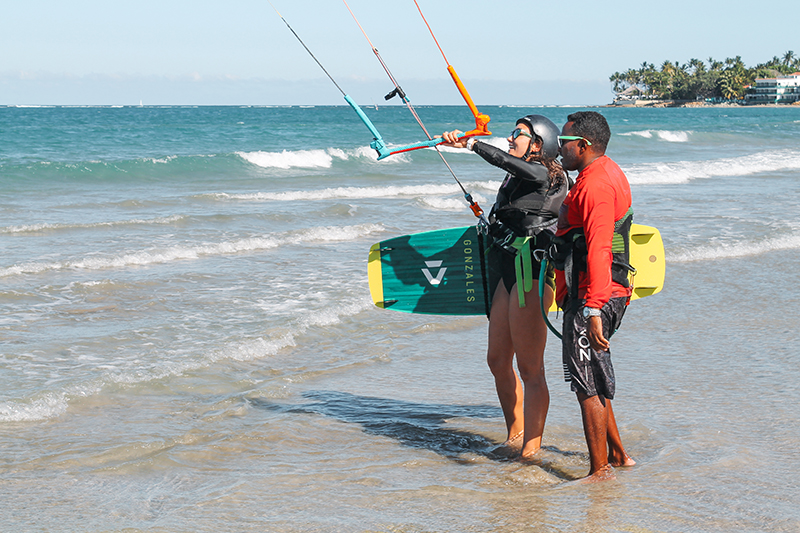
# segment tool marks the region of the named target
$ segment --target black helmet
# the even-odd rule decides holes
[[[560,135],[560,130],[551,120],[541,115],[528,115],[517,120],[516,125],[522,123],[528,126],[533,134],[542,140],[542,147],[539,153],[546,159],[554,159],[558,156],[559,150],[558,136]],[[530,147],[523,158],[526,159],[530,154]],[[533,138],[531,144],[533,147]]]

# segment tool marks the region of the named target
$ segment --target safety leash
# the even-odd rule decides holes
[[[542,258],[534,257],[541,263],[539,278],[539,297],[540,307],[543,319],[548,328],[552,332],[560,339],[562,339],[562,334],[553,326],[549,320],[547,311],[544,304],[544,292],[546,275],[549,259],[545,250],[534,250],[534,256],[538,255]]]

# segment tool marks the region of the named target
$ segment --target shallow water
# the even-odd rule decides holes
[[[609,151],[632,181],[636,222],[659,227],[667,249],[667,281],[661,294],[633,303],[612,345],[619,385],[615,408],[624,444],[639,464],[596,486],[574,482],[589,469],[578,406],[561,377],[559,345],[552,337],[545,353],[551,403],[540,462],[526,465],[499,459],[491,451],[505,438],[502,418],[485,361],[486,319],[408,315],[374,308],[365,282],[367,251],[373,242],[403,234],[473,223],[461,194],[436,154],[426,150],[379,163],[365,146],[370,137],[347,108],[0,108],[0,486],[2,531],[665,531],[797,531],[798,371],[793,359],[796,333],[800,195],[800,109],[603,109],[615,134]],[[488,210],[502,175],[471,154],[445,152],[449,162],[476,199]],[[398,144],[420,140],[402,108],[367,110],[387,141]],[[488,108],[498,147],[518,116],[536,111],[561,124],[572,109]],[[419,113],[432,131],[468,126],[468,111],[459,107],[425,107]]]

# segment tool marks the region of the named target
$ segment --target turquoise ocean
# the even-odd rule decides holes
[[[574,482],[589,470],[578,405],[561,375],[559,342],[551,335],[545,354],[551,405],[538,464],[499,460],[490,453],[504,438],[504,424],[485,359],[486,318],[413,315],[377,309],[369,297],[366,270],[369,245],[395,236],[475,223],[459,189],[436,153],[427,149],[378,161],[368,146],[371,136],[347,105],[325,107],[0,107],[0,517],[0,531],[151,532],[510,532],[795,532],[800,530],[798,318],[800,314],[800,108],[600,109],[613,128],[609,154],[624,169],[632,185],[635,222],[660,228],[666,246],[667,281],[662,293],[632,303],[611,346],[619,383],[615,409],[624,444],[639,464],[600,485]],[[468,190],[487,211],[504,174],[471,153],[447,149],[443,153]],[[404,107],[365,109],[391,147],[421,140],[424,136]],[[502,147],[518,116],[540,112],[560,125],[575,108],[486,107],[494,144]],[[431,133],[472,127],[466,107],[421,107],[417,110]]]

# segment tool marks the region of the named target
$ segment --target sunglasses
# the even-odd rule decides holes
[[[565,142],[576,140],[583,140],[588,146],[592,145],[591,141],[583,137],[579,136],[557,136],[559,147],[563,146]]]
[[[513,140],[515,140],[521,135],[532,139],[532,135],[524,131],[520,128],[516,128],[518,129],[513,130],[510,136]]]

